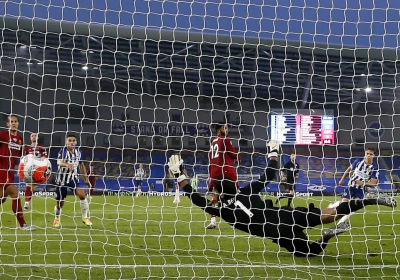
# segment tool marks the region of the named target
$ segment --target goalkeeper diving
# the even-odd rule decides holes
[[[326,230],[320,240],[312,242],[303,231],[307,228],[313,228],[319,225],[332,223],[343,216],[359,210],[368,205],[382,205],[394,208],[398,205],[394,197],[382,196],[378,193],[368,193],[364,199],[350,200],[346,203],[342,203],[335,208],[328,208],[322,209],[314,207],[312,203],[307,207],[274,207],[271,200],[262,200],[259,193],[268,183],[274,179],[278,168],[278,154],[281,148],[277,141],[270,141],[268,145],[269,149],[267,168],[257,181],[251,182],[246,186],[238,190],[235,182],[222,178],[214,181],[214,190],[218,194],[219,202],[218,208],[212,206],[211,201],[195,192],[185,176],[180,172],[183,161],[177,154],[170,157],[168,165],[178,182],[192,202],[209,214],[218,216],[233,227],[249,234],[270,239],[275,243],[297,256],[304,256],[309,257],[319,255],[326,247],[330,239],[349,230],[349,225],[345,223],[339,224],[335,227]]]

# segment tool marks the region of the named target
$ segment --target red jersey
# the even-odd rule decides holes
[[[236,171],[234,165],[235,160],[240,160],[240,157],[233,146],[231,140],[226,137],[220,137],[220,136],[212,141],[209,154],[209,175],[211,179],[215,179],[219,177],[222,177],[227,174],[236,176]]]
[[[43,157],[47,158],[47,152],[45,148],[39,145],[34,146],[30,145],[24,147],[23,156],[28,155],[30,154],[35,156],[36,157]]]
[[[97,175],[95,171],[91,172],[90,171],[89,169],[87,172],[89,182],[91,186],[91,187],[95,187],[96,181],[96,175]]]
[[[23,140],[21,136],[17,135],[11,135],[9,131],[0,132],[0,181],[5,179],[11,183],[13,182],[15,167],[22,154]]]

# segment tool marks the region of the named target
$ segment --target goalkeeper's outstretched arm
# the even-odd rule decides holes
[[[207,213],[211,215],[220,216],[220,210],[217,208],[211,206],[211,201],[207,199],[208,198],[202,196],[198,193],[197,192],[193,192],[193,187],[189,184],[188,180],[184,180],[180,182],[179,181],[179,186],[183,188],[185,195],[189,197],[194,204],[199,207]]]
[[[277,170],[278,170],[278,164],[277,157],[273,156],[268,159],[270,160],[269,161],[267,167],[264,174],[262,174],[258,180],[252,182],[246,186],[241,189],[241,193],[249,195],[250,194],[257,194],[265,188],[266,184],[267,183],[275,179]]]
[[[220,216],[220,210],[211,206],[211,201],[197,193],[198,192],[193,192],[193,189],[189,183],[186,176],[183,172],[182,166],[183,160],[177,155],[172,155],[169,160],[168,165],[171,172],[177,180],[180,187],[182,187],[184,191],[186,196],[187,196],[191,199],[193,203],[209,214],[217,216]]]

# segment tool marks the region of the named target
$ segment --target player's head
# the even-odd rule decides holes
[[[368,147],[365,151],[365,160],[373,161],[372,160],[374,159],[375,155],[375,149],[371,147]]]
[[[228,179],[215,179],[217,180],[213,180],[213,183],[214,191],[221,196],[219,197],[222,198],[226,200],[232,198],[237,192],[236,182],[233,181]]]
[[[91,163],[89,166],[89,170],[92,171],[94,170],[94,167]]]
[[[139,168],[142,169],[143,169],[143,164],[139,164]]]
[[[18,117],[15,115],[9,115],[7,121],[7,126],[11,132],[17,132],[18,130],[19,124]]]
[[[290,157],[291,161],[294,162],[295,162],[296,159],[296,155],[295,154],[291,154]]]
[[[33,133],[30,135],[30,139],[32,143],[33,143],[37,142],[38,138],[38,134],[37,133]]]
[[[223,136],[227,136],[228,134],[228,126],[225,124],[223,124],[219,123],[215,125],[215,130],[217,134],[218,135]]]
[[[72,134],[68,134],[66,138],[66,146],[71,149],[75,148],[77,144],[77,140],[76,136]]]

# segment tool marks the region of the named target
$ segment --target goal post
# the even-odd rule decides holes
[[[35,233],[20,231],[16,223],[10,199],[1,204],[0,279],[269,279],[294,278],[298,279],[367,278],[394,279],[398,277],[400,220],[397,210],[372,206],[350,217],[351,230],[332,240],[321,257],[299,258],[288,253],[270,240],[258,238],[234,229],[218,218],[214,229],[206,229],[210,216],[192,203],[181,190],[180,204],[173,203],[177,180],[169,177],[167,161],[171,155],[181,154],[195,190],[209,199],[208,153],[211,140],[217,136],[212,124],[226,121],[230,140],[242,159],[236,167],[240,187],[258,179],[267,166],[267,144],[270,139],[282,142],[282,152],[276,178],[261,193],[262,198],[271,199],[275,207],[287,205],[285,198],[276,203],[277,197],[289,195],[280,177],[281,168],[294,154],[300,170],[292,206],[308,207],[312,203],[320,209],[340,200],[348,182],[340,183],[343,173],[357,159],[363,159],[366,147],[375,147],[379,191],[399,197],[400,147],[398,25],[398,3],[394,1],[299,1],[173,1],[146,0],[124,1],[26,1],[4,0],[0,6],[0,131],[7,130],[7,118],[11,113],[19,118],[19,133],[28,145],[31,133],[39,133],[40,143],[47,148],[55,173],[58,155],[68,133],[75,134],[87,169],[90,163],[97,174],[95,190],[89,204],[92,227],[82,225],[79,199],[69,192],[62,211],[61,228],[53,228],[55,180],[38,188],[25,215],[26,220],[38,227]],[[321,238],[325,226],[303,231],[314,241]],[[15,175],[15,181],[24,202],[25,187]],[[135,173],[142,164],[145,171],[144,178],[136,178]],[[139,184],[142,188],[142,196],[136,197]],[[81,177],[81,187],[86,187]]]

